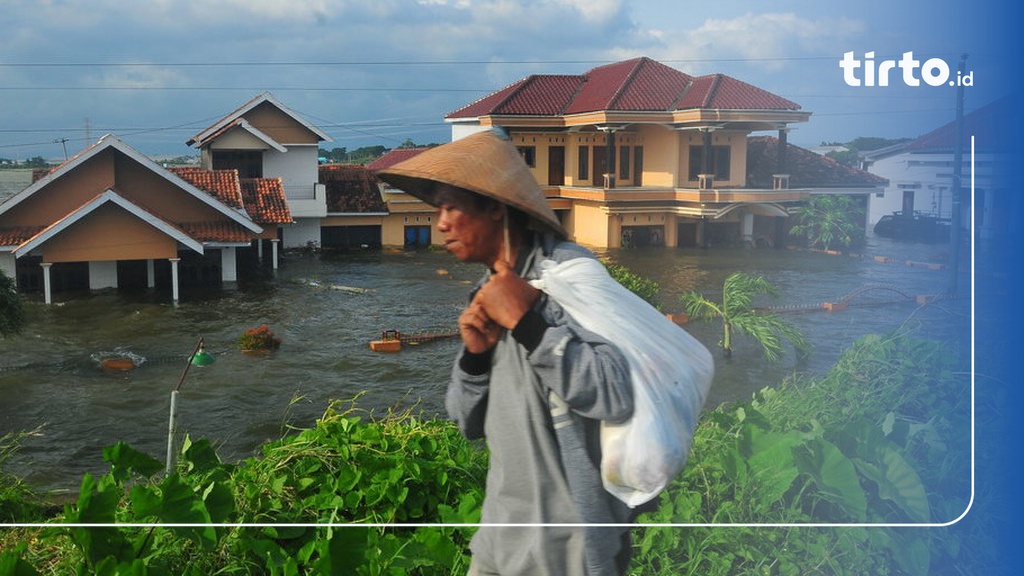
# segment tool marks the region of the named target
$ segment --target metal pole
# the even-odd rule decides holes
[[[168,432],[166,460],[166,474],[170,476],[175,464],[175,458],[174,441],[176,433],[176,416],[177,400],[180,389],[186,377],[193,360],[200,349],[202,349],[204,344],[204,339],[201,337],[198,341],[196,346],[188,358],[181,375],[176,385],[172,390],[170,400],[170,408]]]
[[[956,92],[956,113],[952,186],[952,198],[950,238],[950,274],[948,280],[947,295],[951,297],[956,296],[958,292],[958,285],[961,233],[962,207],[962,171],[963,149],[963,118],[964,88],[961,82],[968,54],[962,54],[958,70],[958,84]]]
[[[176,413],[177,399],[180,392],[176,389],[171,391],[170,404],[170,411],[168,432],[166,460],[166,474],[170,475],[175,465],[174,439],[176,432]]]

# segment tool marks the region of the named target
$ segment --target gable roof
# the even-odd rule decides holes
[[[55,222],[22,241],[13,251],[16,257],[21,253],[27,254],[47,241],[69,228],[74,224],[100,207],[109,203],[119,206],[131,214],[200,254],[204,252],[202,243],[178,228],[170,224],[148,211],[118,194],[112,189],[108,189]]]
[[[389,211],[380,194],[376,178],[368,168],[360,165],[352,164],[338,164],[336,165],[320,165],[319,170],[319,181],[325,185],[327,209],[327,213],[372,214],[387,214]]]
[[[445,119],[463,119],[491,115],[524,115],[559,116],[598,111],[633,111],[666,112],[691,109],[717,109],[795,111],[802,109],[798,104],[754,86],[722,74],[694,77],[646,57],[595,67],[583,75],[531,75],[447,115]]]
[[[331,137],[308,122],[275,98],[271,93],[265,91],[245,103],[211,126],[189,139],[186,144],[190,146],[197,145],[202,146],[213,137],[222,133],[224,129],[239,125],[238,120],[244,120],[243,116],[258,106],[267,103],[274,106],[290,117],[324,141],[334,141]]]
[[[245,215],[240,206],[230,206],[209,193],[200,189],[171,171],[166,169],[114,136],[106,134],[98,141],[56,168],[35,180],[25,189],[0,204],[0,216],[4,213],[47,186],[51,182],[72,171],[100,153],[112,149],[126,156],[158,176],[167,180],[180,189],[216,210],[238,225],[255,233],[263,231],[258,225]]]
[[[963,116],[963,144],[966,148],[970,146],[969,136],[975,136],[976,150],[992,151],[1000,141],[1005,141],[1006,137],[1000,132],[1014,112],[1013,105],[1009,97],[1003,97]],[[954,150],[956,143],[956,121],[954,120],[920,137],[906,145],[906,150],[915,153],[948,153]]]
[[[790,188],[868,188],[885,187],[889,180],[860,169],[847,166],[833,159],[787,143],[786,156]],[[747,186],[753,188],[773,188],[773,175],[778,173],[778,156],[780,142],[778,138],[769,136],[755,136],[747,138]]]
[[[415,148],[398,148],[389,151],[379,158],[367,165],[367,169],[373,172],[384,169],[411,158],[430,148],[428,147],[417,147]]]

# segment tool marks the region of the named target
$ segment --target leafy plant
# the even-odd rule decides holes
[[[21,299],[17,293],[16,286],[13,280],[0,269],[0,337],[6,337],[20,332],[26,321],[24,309]]]
[[[659,511],[640,518],[645,522],[730,523],[729,529],[698,528],[681,531],[652,527],[638,531],[638,573],[721,574],[930,574],[935,565],[958,566],[959,573],[972,573],[961,558],[971,548],[957,536],[952,546],[941,539],[950,535],[933,528],[846,528],[830,530],[798,527],[809,523],[920,523],[949,521],[966,508],[970,492],[968,462],[963,456],[969,442],[968,395],[962,376],[954,371],[951,357],[940,344],[896,334],[866,337],[847,350],[829,373],[819,379],[793,378],[776,388],[764,388],[748,402],[722,406],[705,414],[694,438],[689,465],[661,498]],[[743,526],[750,523],[794,524],[784,529]]]
[[[790,230],[791,235],[805,237],[808,246],[832,250],[839,247],[848,248],[863,238],[863,231],[860,223],[864,221],[863,211],[857,204],[853,197],[844,195],[823,194],[814,195],[798,208],[793,217],[796,223]]]
[[[737,271],[724,280],[721,302],[716,302],[695,291],[682,295],[681,301],[691,318],[700,321],[722,320],[723,336],[719,343],[727,358],[732,356],[734,333],[751,336],[763,349],[765,358],[771,361],[778,361],[783,351],[782,341],[786,340],[801,354],[808,352],[810,347],[800,332],[775,314],[755,312],[752,307],[754,297],[760,294],[776,295],[777,289],[764,278]]]
[[[609,273],[616,281],[648,303],[659,309],[657,298],[660,289],[659,285],[654,281],[640,276],[632,272],[626,267],[621,265],[608,263],[606,261],[605,265]]]
[[[281,344],[281,339],[274,335],[267,325],[261,325],[257,327],[247,329],[241,336],[239,340],[239,346],[241,350],[261,351],[264,350],[275,350],[279,348]]]

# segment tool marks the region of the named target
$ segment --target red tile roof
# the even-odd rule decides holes
[[[528,115],[555,116],[597,111],[670,111],[690,109],[799,110],[798,104],[764,90],[722,74],[694,77],[645,57],[596,67],[583,75],[532,75],[449,114],[447,118],[471,118],[489,115]]]
[[[240,180],[241,192],[246,211],[257,224],[288,224],[293,222],[285,197],[281,178],[247,178]]]
[[[886,186],[889,180],[862,170],[842,164],[833,159],[787,143],[787,165],[786,172],[790,175],[789,182],[790,188],[853,188]],[[779,172],[778,163],[779,139],[771,136],[757,136],[747,138],[747,188],[773,188],[773,175]]]
[[[225,221],[196,222],[176,223],[175,225],[186,234],[197,241],[205,243],[212,242],[246,243],[252,240],[253,234],[236,222]]]
[[[337,164],[335,165],[320,165],[319,170],[319,180],[325,185],[327,198],[327,213],[388,213],[388,208],[381,197],[377,183],[377,179],[367,167],[354,164]]]
[[[237,170],[211,170],[195,167],[169,167],[168,169],[197,188],[210,194],[223,203],[233,208],[244,210],[256,224],[283,224],[292,222],[280,178],[239,179]]]
[[[387,168],[413,157],[428,149],[428,147],[420,147],[416,148],[400,148],[391,150],[367,166],[370,171],[373,172]]]
[[[35,226],[31,227],[16,227],[0,228],[0,246],[17,246],[27,241],[44,230],[46,226]]]
[[[236,209],[243,208],[243,200],[240,188],[238,170],[211,170],[195,167],[168,167],[168,170],[174,173],[194,186],[212,195],[224,204]]]
[[[1011,99],[1007,97],[990,103],[970,113],[963,115],[963,143],[965,150],[969,150],[971,135],[975,136],[976,151],[990,151],[1001,142],[1005,142],[1008,131],[1006,127],[1007,121],[1013,114]],[[906,149],[912,152],[952,152],[955,146],[956,136],[956,124],[955,120],[909,143]]]

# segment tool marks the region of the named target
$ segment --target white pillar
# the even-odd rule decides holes
[[[237,282],[237,276],[236,249],[233,247],[225,247],[220,249],[221,255],[222,282]]]
[[[52,263],[44,262],[41,265],[43,269],[44,277],[44,300],[46,304],[52,304],[51,281],[51,269]]]
[[[276,238],[271,240],[272,246],[272,267],[274,270],[278,269],[278,247],[280,240]]]
[[[151,289],[155,287],[155,265],[153,259],[147,259],[147,287]]]
[[[754,214],[750,213],[746,213],[742,215],[741,226],[741,236],[743,240],[752,241],[753,239]]]
[[[178,263],[180,262],[180,258],[170,258],[169,260],[171,264],[172,299],[176,304],[179,299],[179,286]]]
[[[90,290],[99,290],[109,288],[117,288],[117,261],[109,260],[111,261],[91,261],[88,263],[89,271],[89,286]]]
[[[263,248],[262,239],[257,238],[255,241],[256,242],[258,261],[262,264],[263,256]]]

